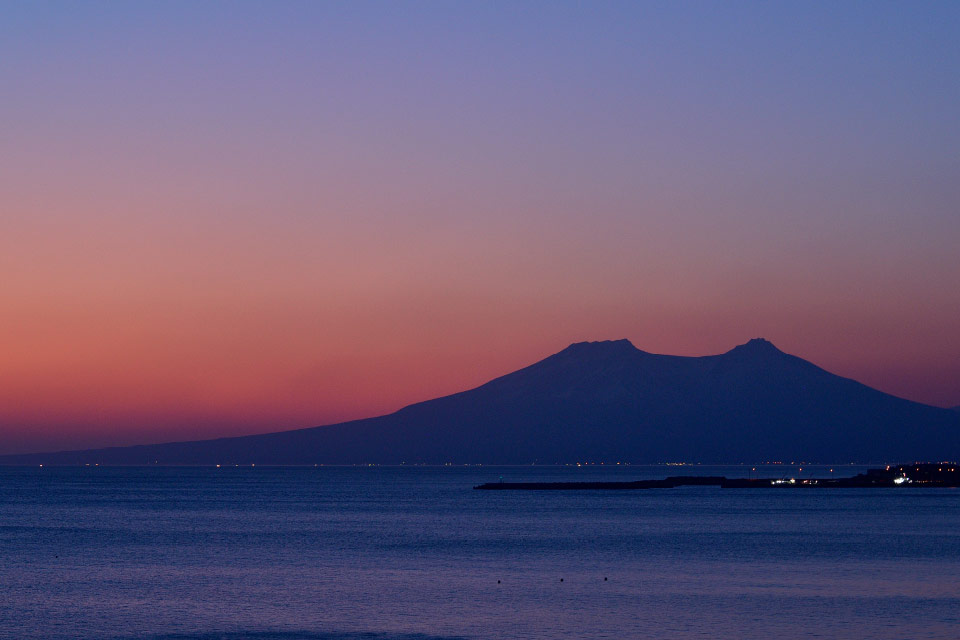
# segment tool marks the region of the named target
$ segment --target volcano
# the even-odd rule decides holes
[[[627,340],[576,343],[532,365],[461,393],[414,404],[388,415],[313,428],[231,438],[52,453],[2,456],[0,464],[444,464],[549,464],[574,462],[643,463],[674,461],[721,463],[777,461],[836,462],[873,462],[960,459],[960,413],[899,398],[833,374],[801,358],[783,352],[759,337],[719,355],[691,357],[654,354],[637,349]]]

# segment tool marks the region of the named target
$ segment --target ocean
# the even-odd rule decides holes
[[[686,466],[485,467],[309,467],[74,468],[0,467],[0,639],[43,639],[268,640],[511,638],[906,638],[960,638],[960,489],[744,490],[695,487],[638,491],[482,492],[471,487],[488,481],[623,480],[683,475],[830,475],[827,468],[778,466],[763,468]],[[863,467],[834,467],[835,475],[853,475]]]

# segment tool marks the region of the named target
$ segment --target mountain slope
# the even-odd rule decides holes
[[[699,357],[657,355],[638,350],[627,340],[575,344],[541,361],[471,390],[406,407],[390,415],[321,427],[246,437],[82,451],[0,457],[0,463],[210,464],[215,463],[305,464],[326,463],[549,463],[579,461],[650,462],[677,460],[711,462],[794,460],[837,462],[960,458],[960,414],[902,399],[830,373],[802,359],[783,353],[766,340],[756,339],[720,355]]]

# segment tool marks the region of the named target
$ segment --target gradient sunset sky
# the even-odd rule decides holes
[[[960,3],[956,2],[522,2],[124,2],[0,3],[0,453],[213,437],[311,426],[384,413],[413,402],[462,390],[536,361],[576,341],[627,338],[642,350],[685,355],[718,354],[757,335],[837,373],[904,397],[941,406],[960,405]]]

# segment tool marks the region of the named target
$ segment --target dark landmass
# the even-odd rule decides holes
[[[474,490],[631,490],[669,488],[688,486],[718,486],[722,488],[932,488],[960,488],[960,466],[955,463],[912,463],[913,464],[887,466],[879,469],[870,469],[865,473],[845,478],[732,478],[709,476],[674,476],[659,480],[650,480],[619,482],[524,482],[520,483],[500,482],[477,485]]]
[[[3,464],[439,464],[449,463],[550,464],[581,461],[632,462],[693,461],[707,463],[779,461],[834,462],[883,462],[903,458],[925,460],[960,457],[960,413],[902,399],[828,372],[800,358],[782,352],[765,339],[755,339],[717,356],[689,357],[652,354],[637,349],[627,340],[577,343],[533,365],[464,392],[408,406],[390,415],[321,427],[234,438],[53,453],[0,456]]]

